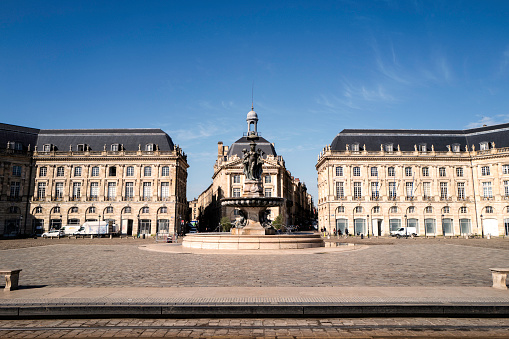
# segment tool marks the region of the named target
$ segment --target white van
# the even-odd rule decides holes
[[[417,236],[417,231],[416,227],[402,227],[395,231],[391,231],[390,234],[392,236],[400,237]]]

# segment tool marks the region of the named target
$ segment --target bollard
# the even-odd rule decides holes
[[[90,237],[92,240],[94,236],[92,235]]]
[[[111,233],[109,238],[112,239],[112,236]]]

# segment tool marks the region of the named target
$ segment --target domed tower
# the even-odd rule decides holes
[[[254,107],[252,104],[252,109],[247,115],[247,119],[246,119],[248,126],[247,137],[250,138],[256,138],[258,137],[257,128],[258,117],[255,111],[254,112]],[[250,129],[253,124],[253,130]]]

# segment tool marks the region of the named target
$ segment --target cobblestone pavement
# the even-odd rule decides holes
[[[347,337],[361,338],[408,337],[422,338],[437,337],[466,337],[509,338],[509,319],[491,318],[474,319],[470,318],[453,319],[449,318],[333,318],[322,319],[296,318],[292,319],[284,318],[260,319],[254,318],[244,319],[240,318],[212,319],[103,319],[29,320],[0,320],[0,337],[17,338],[75,338],[84,337],[88,338],[109,337],[156,337],[227,338],[302,338]]]
[[[276,256],[266,255],[209,255],[142,251],[137,247],[145,242],[155,240],[96,239],[85,245],[86,239],[52,240],[36,239],[37,243],[51,244],[47,246],[27,247],[0,251],[2,266],[23,268],[20,281],[23,286],[78,287],[118,287],[122,286],[141,287],[206,287],[251,286],[255,287],[274,286],[314,287],[319,286],[459,286],[482,287],[491,286],[490,267],[508,267],[509,250],[479,246],[463,245],[459,243],[431,240],[398,239],[391,245],[380,245],[357,251],[307,255]],[[104,246],[115,243],[115,246]]]

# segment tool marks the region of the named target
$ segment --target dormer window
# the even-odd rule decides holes
[[[119,151],[120,147],[120,145],[118,144],[111,144],[111,151],[115,152]]]
[[[385,152],[393,152],[394,149],[393,144],[385,144]]]
[[[354,152],[358,152],[359,150],[359,143],[353,143],[351,146],[352,149],[350,149]]]
[[[421,144],[419,144],[418,148],[419,152],[427,152],[427,144],[423,143]]]
[[[43,152],[50,152],[51,150],[51,146],[53,145],[49,144],[44,144],[43,147]]]
[[[453,144],[452,147],[453,152],[457,153],[460,152],[460,144]]]
[[[145,151],[154,151],[154,144],[146,144],[145,149]]]
[[[486,141],[484,141],[480,143],[480,148],[481,152],[483,150],[488,150],[489,148],[489,143]]]
[[[86,148],[85,146],[87,145],[84,144],[78,144],[77,147],[77,151],[80,152],[84,152]]]

